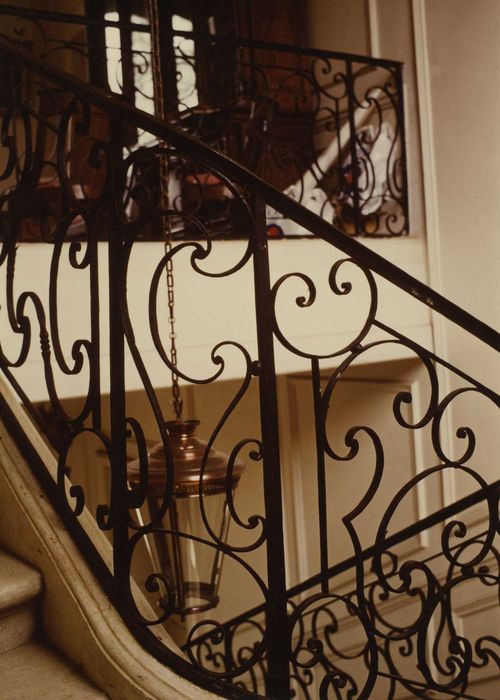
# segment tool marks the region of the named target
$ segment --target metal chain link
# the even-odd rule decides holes
[[[164,240],[164,250],[166,258],[166,267],[165,271],[166,277],[169,333],[170,345],[170,357],[173,368],[171,373],[172,379],[172,402],[177,420],[182,418],[183,405],[179,384],[179,376],[177,370],[177,354],[174,306],[175,299],[174,294],[174,283],[172,254],[172,239],[171,222],[169,206],[169,161],[168,156],[160,155],[160,201],[162,209],[165,213]],[[148,10],[150,23],[151,41],[151,60],[155,114],[164,121],[166,117],[160,56],[160,28],[158,12],[158,0],[148,0]],[[160,148],[167,150],[167,145],[164,141],[160,141]]]

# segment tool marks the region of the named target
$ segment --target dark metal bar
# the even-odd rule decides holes
[[[101,388],[100,365],[100,322],[99,289],[98,248],[97,236],[93,232],[90,237],[89,244],[91,248],[90,277],[90,299],[91,321],[91,383],[93,395],[92,408],[92,425],[94,429],[100,429],[101,425]],[[92,230],[95,230],[91,223]]]
[[[356,101],[354,91],[352,61],[346,61],[346,62],[346,87],[348,103],[348,107],[347,111],[349,126],[349,151],[351,163],[351,171],[352,183],[351,188],[352,192],[355,229],[357,234],[361,233],[361,219],[360,202],[358,182],[357,145],[357,138],[354,114]]]
[[[0,4],[0,15],[12,15],[24,18],[42,21],[48,21],[82,25],[92,27],[97,27],[106,26],[126,29],[143,32],[149,32],[149,28],[147,25],[134,23],[126,23],[119,21],[107,20],[103,20],[101,12],[97,14],[93,13],[82,15],[69,13],[49,11],[41,9],[33,9]]]
[[[245,168],[179,129],[127,104],[113,95],[69,75],[55,66],[44,64],[0,38],[0,51],[13,60],[20,62],[69,89],[83,99],[87,99],[117,118],[131,122],[168,142],[175,148],[204,164],[219,171],[231,179],[246,186],[275,209],[356,260],[359,264],[368,268],[453,322],[491,347],[500,350],[500,334],[492,328],[395,265],[292,200]]]
[[[266,631],[268,666],[266,682],[267,695],[280,700],[290,697],[289,660],[291,656],[290,637],[287,614],[282,502],[277,393],[274,357],[272,304],[264,201],[256,199],[255,203],[254,270],[255,301],[259,358],[259,376],[260,410],[263,451],[263,466],[267,545],[267,566],[269,595],[266,607],[267,627]]]
[[[321,588],[322,592],[328,592],[329,588],[328,567],[328,534],[326,488],[325,461],[321,404],[321,394],[319,360],[315,357],[311,361],[312,386],[316,439],[317,471],[318,505],[318,517],[320,548],[320,563],[322,579],[321,584]]]
[[[408,176],[407,165],[405,112],[403,98],[404,93],[403,78],[403,65],[396,65],[395,69],[397,91],[399,96],[396,107],[397,117],[397,124],[399,125],[401,146],[401,176],[403,179],[401,186],[402,207],[406,214],[406,232],[409,233],[409,219],[410,215],[408,191]]]
[[[160,26],[160,57],[161,73],[163,80],[163,97],[166,114],[176,114],[178,102],[178,94],[176,59],[173,41],[174,34],[172,24],[172,18],[173,10],[171,2],[158,3],[158,18]]]
[[[89,51],[89,77],[91,83],[102,88],[106,88],[108,84],[106,52],[106,44],[104,22],[103,24],[104,10],[103,5],[100,0],[85,0],[85,12],[87,17],[94,21],[88,26],[87,33],[88,44],[92,47]]]
[[[395,61],[391,59],[383,59],[360,55],[302,46],[303,45],[287,44],[275,42],[269,42],[217,34],[202,34],[195,32],[189,32],[177,30],[174,33],[179,36],[183,36],[195,39],[200,37],[204,37],[218,43],[235,43],[240,46],[245,46],[252,47],[256,49],[265,49],[314,57],[331,58],[340,60],[358,62],[385,67],[390,67],[398,64],[402,65],[402,61]]]
[[[233,642],[233,635],[231,630],[227,630],[227,631],[224,637],[224,659],[226,670],[231,671],[234,665],[233,662],[232,648]]]
[[[111,489],[110,508],[113,527],[113,548],[114,578],[117,598],[123,599],[129,586],[128,519],[126,432],[126,417],[125,404],[126,400],[125,377],[125,338],[122,319],[120,295],[126,293],[126,281],[123,276],[123,244],[114,213],[114,189],[119,193],[118,175],[117,171],[122,159],[121,124],[113,118],[110,122],[110,190],[110,210],[112,231],[109,238],[108,251],[109,303],[109,355],[111,359],[110,366],[110,435],[112,447],[111,460]]]
[[[122,70],[122,89],[124,97],[134,105],[134,94],[135,90],[134,79],[134,70],[132,48],[132,32],[127,30],[124,26],[120,26],[120,50]],[[120,0],[118,4],[118,10],[120,23],[130,23],[131,12],[132,10],[131,0]]]
[[[173,564],[176,574],[177,580],[183,581],[185,580],[183,572],[182,560],[178,538],[172,538]],[[173,500],[170,506],[169,511],[171,526],[173,531],[181,531],[179,524],[175,500]],[[185,591],[183,587],[179,587],[177,592],[178,594],[177,606],[183,611],[186,606],[185,595]],[[162,533],[158,533],[159,538],[163,536]]]

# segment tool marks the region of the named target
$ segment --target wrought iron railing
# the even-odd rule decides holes
[[[173,32],[163,30],[161,42],[165,100],[171,121],[238,162],[348,234],[370,236],[398,236],[409,232],[403,97],[402,63],[355,55],[246,40],[235,36],[202,35],[174,28]],[[95,84],[111,89],[141,109],[154,113],[150,28],[146,19],[134,14],[130,22],[119,21],[118,13],[106,13],[100,21],[79,15],[29,10],[0,5],[3,36],[19,41],[42,60],[56,61],[70,72],[88,76]],[[197,201],[196,189],[204,189],[202,218],[214,237],[233,237],[238,229],[224,205],[224,193],[222,185],[198,170],[180,178],[180,197]],[[309,235],[308,231],[269,206],[267,217],[269,235]],[[126,140],[146,144],[151,135],[132,128]],[[154,238],[155,230],[146,234]]]
[[[374,691],[372,696],[393,698],[406,691],[413,697],[428,697],[429,690],[444,692],[446,697],[478,698],[468,691],[467,672],[462,673],[462,684],[445,665],[440,647],[453,638],[458,639],[457,626],[448,596],[453,587],[469,580],[470,571],[463,571],[460,559],[468,550],[470,558],[475,549],[483,547],[489,532],[485,530],[449,548],[412,563],[415,569],[422,567],[431,573],[434,567],[446,572],[436,579],[435,606],[429,604],[427,612],[421,615],[427,623],[434,614],[438,620],[437,629],[429,640],[426,636],[428,627],[419,624],[403,629],[396,621],[384,616],[384,607],[390,594],[396,592],[404,575],[405,566],[396,553],[397,546],[411,538],[434,527],[459,514],[464,517],[468,510],[491,496],[494,502],[500,492],[500,480],[384,539],[381,522],[376,535],[378,543],[310,578],[288,589],[287,598],[293,645],[290,660],[291,685],[299,697],[312,700],[328,687],[342,689],[346,697],[367,697],[359,687],[359,678],[372,672],[373,657],[367,654],[367,645],[358,644],[357,649],[349,654],[343,652],[345,641],[341,627],[342,618],[357,618],[359,590],[355,587],[351,589],[341,582],[342,593],[336,593],[337,577],[346,572],[355,571],[361,562],[372,561],[378,568],[378,576],[367,576],[363,586],[363,594],[372,622],[376,620],[381,643],[377,647],[378,666],[374,676],[386,680],[386,685]],[[240,630],[249,626],[265,637],[265,608],[262,604],[242,613],[222,624],[223,652],[209,632],[199,633],[183,649],[201,665],[204,660],[219,657],[219,664],[228,670],[238,666],[238,658],[252,652],[251,642],[241,640]],[[267,661],[265,651],[250,672],[242,673],[239,682],[241,686],[257,694],[265,685]],[[420,677],[407,677],[403,668],[405,659],[413,655],[415,667],[423,659]],[[483,585],[495,585],[495,576],[488,567],[483,567]],[[382,573],[382,555],[390,557],[389,571]],[[430,680],[433,668],[442,676],[440,684]],[[491,552],[496,567],[499,563],[499,551],[493,546]],[[478,659],[474,664],[470,658],[469,671],[481,665],[479,644]],[[408,586],[405,596],[418,595],[424,591],[416,589],[411,594]],[[392,506],[399,500],[401,493],[397,493]]]
[[[50,65],[45,65],[2,40],[0,51],[5,70],[16,73],[18,81],[0,85],[2,120],[1,266],[4,282],[0,363],[5,375],[42,431],[48,423],[17,373],[39,353],[51,413],[61,426],[53,443],[58,459],[58,478],[53,481],[3,399],[1,414],[108,594],[135,635],[152,654],[184,676],[224,697],[287,697],[392,698],[400,687],[423,699],[435,692],[444,697],[478,698],[469,688],[474,671],[499,663],[494,629],[481,629],[469,640],[455,623],[454,594],[462,585],[474,585],[479,593],[498,584],[498,482],[488,484],[476,459],[476,437],[471,427],[458,427],[456,437],[464,449],[453,455],[444,437],[444,421],[452,404],[474,395],[485,406],[500,404],[496,393],[383,322],[378,295],[379,277],[494,348],[499,348],[499,334],[222,154],[189,135]],[[201,517],[202,535],[164,523],[177,506],[176,483],[165,409],[141,346],[130,298],[144,295],[155,352],[165,370],[173,369],[158,314],[162,301],[161,280],[168,262],[189,254],[192,279],[229,278],[252,265],[254,289],[241,289],[241,295],[255,295],[256,351],[231,338],[232,303],[230,299],[226,339],[216,343],[211,352],[213,371],[202,377],[187,375],[181,359],[177,372],[186,382],[208,385],[224,377],[229,353],[237,354],[243,367],[236,393],[225,406],[213,407],[219,418],[210,437],[197,479],[198,499],[191,500]],[[278,413],[274,351],[278,344],[308,364],[307,380],[314,407],[315,452],[308,477],[317,483],[317,511],[309,526],[318,532],[320,568],[318,574],[287,591]],[[414,397],[408,391],[396,391],[388,421],[427,440],[434,458],[402,486],[387,485],[387,445],[370,425],[355,424],[344,434],[342,447],[329,434],[335,394],[349,368],[383,346],[404,349],[423,370],[428,388],[425,403],[408,413]],[[177,593],[168,568],[144,570],[136,583],[161,606],[154,619],[144,617],[134,594],[135,552],[150,538],[191,542],[225,555],[242,577],[249,577],[258,592],[259,605],[229,620],[217,620],[217,609],[187,624],[179,655],[163,645],[154,632],[178,618]],[[321,283],[293,268],[276,280],[270,277],[265,207],[273,208],[331,245],[332,260],[327,289],[343,301],[365,291],[365,318],[345,346],[312,351],[298,346],[281,327],[279,305],[291,280],[304,290],[293,300],[299,310],[314,307]],[[224,196],[247,239],[237,261],[224,269],[217,268],[217,248],[201,215],[203,196],[197,188],[199,201],[185,212],[181,197],[162,209],[153,176],[161,159],[176,172],[203,172],[224,185]],[[221,480],[232,526],[227,541],[211,526],[203,478],[211,447],[254,385],[258,386],[260,431],[235,443]],[[331,565],[326,480],[327,459],[334,465],[354,464],[358,457],[365,480],[354,507],[341,517],[353,554],[342,564]],[[471,495],[393,534],[391,524],[397,506],[436,477],[451,471],[472,483]],[[129,288],[135,247],[147,227],[168,228],[197,228],[201,240],[180,241],[155,261],[147,289]],[[144,513],[150,487],[158,476],[147,448],[142,415],[128,412],[127,378],[130,365],[137,371],[166,461],[156,513]],[[70,449],[83,435],[95,439],[109,463],[110,485],[91,506],[90,485],[68,470]],[[88,332],[70,340],[61,325],[62,266],[71,280],[85,274],[88,280]],[[235,463],[242,452],[254,469],[262,464],[263,510],[248,517],[241,514],[245,476],[233,499]],[[43,273],[36,260],[46,246],[51,251],[44,294],[18,284],[20,242],[30,235],[45,242],[28,250],[38,282]],[[91,507],[98,527],[111,535],[114,567],[108,568],[80,519],[85,506]],[[397,547],[419,533],[439,532],[436,555],[417,562]],[[77,410],[70,413],[57,390],[60,376],[86,377],[87,390]],[[405,607],[416,604],[411,620],[392,622],[380,605],[395,600]],[[357,524],[379,498],[385,507],[362,538]],[[469,534],[467,509],[481,502],[484,531]],[[356,628],[354,649],[342,647],[340,620]],[[139,129],[152,136],[153,146],[130,144],[130,132]],[[131,483],[126,454],[133,448],[139,459],[135,487]],[[451,373],[457,386],[449,393],[440,380],[442,368]],[[349,588],[335,578],[348,569],[354,573]],[[106,238],[107,266],[99,252],[98,239]],[[234,632],[244,624],[250,632],[245,638]],[[102,289],[106,289],[109,307],[104,311]],[[54,108],[49,117],[43,107],[48,101]],[[110,357],[109,373],[101,358]],[[338,250],[349,256],[338,261]]]

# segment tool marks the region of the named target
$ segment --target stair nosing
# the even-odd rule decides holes
[[[37,598],[41,593],[43,589],[43,580],[41,575],[36,569],[5,552],[0,551],[0,617],[12,610],[18,607],[29,603]]]

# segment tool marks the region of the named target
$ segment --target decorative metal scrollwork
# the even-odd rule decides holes
[[[489,484],[478,458],[481,435],[472,423],[457,424],[445,439],[446,423],[457,401],[476,400],[497,408],[500,400],[494,392],[384,322],[378,275],[386,272],[363,247],[298,206],[306,189],[298,184],[293,202],[202,143],[89,86],[18,55],[24,87],[8,96],[0,85],[2,161],[0,211],[2,293],[0,367],[42,431],[49,411],[65,427],[56,445],[57,469],[47,488],[112,599],[137,637],[162,661],[201,684],[227,696],[353,700],[395,696],[401,691],[427,699],[435,691],[447,697],[475,698],[476,674],[500,663],[495,629],[472,636],[460,625],[459,595],[470,587],[489,594],[499,586],[498,483]],[[245,96],[258,84],[262,119],[274,118],[277,103],[288,99],[299,116],[321,122],[324,133],[340,135],[345,101],[374,114],[370,128],[346,142],[330,165],[313,155],[306,164],[316,185],[330,177],[340,202],[344,234],[351,214],[357,233],[402,233],[406,226],[400,71],[385,61],[383,82],[374,86],[351,60],[297,53],[296,70],[282,76],[282,66],[242,66],[236,81]],[[312,401],[311,427],[316,447],[306,475],[318,492],[318,507],[308,523],[317,535],[320,568],[311,578],[287,587],[281,480],[279,406],[273,345],[301,359]],[[256,325],[249,319],[254,342],[233,337],[231,324],[206,352],[206,370],[195,376],[181,357],[175,365],[167,349],[168,330],[162,320],[162,285],[168,265],[182,262],[194,280],[214,285],[252,267]],[[403,484],[390,481],[398,466],[389,463],[390,446],[377,427],[360,418],[338,431],[337,400],[349,371],[387,349],[402,352],[419,368],[426,398],[418,403],[410,391],[396,389],[385,420],[403,433],[423,436],[433,457]],[[179,499],[171,437],[156,371],[175,372],[183,383],[203,388],[229,377],[232,362],[239,367],[225,406],[212,406],[212,423],[195,483],[185,502],[196,506],[200,532],[179,528],[176,513]],[[180,607],[173,572],[175,553],[165,565],[151,554],[156,537],[203,548],[220,568],[222,554],[231,570],[236,593],[243,580],[256,591],[252,605],[241,599],[239,615],[227,620],[201,606],[193,619]],[[266,207],[333,244],[324,279],[294,267],[274,279],[268,268]],[[363,301],[349,337],[333,347],[304,348],[288,328],[283,306],[287,304],[306,322],[325,296],[341,311],[357,294]],[[260,429],[231,439],[228,459],[217,487],[223,501],[230,535],[214,527],[204,483],[210,452],[250,397],[257,388]],[[468,495],[396,531],[397,514],[423,490],[452,473],[464,481]],[[152,246],[151,274],[142,289],[129,289],[138,244],[169,227],[172,247]],[[94,439],[102,458],[91,474],[100,483],[98,496],[69,464],[72,448],[85,439]],[[345,468],[356,483],[351,504],[337,513],[327,498],[326,481],[335,477]],[[215,239],[231,219],[244,239],[232,262],[219,263]],[[304,154],[262,143],[263,162],[304,172]],[[236,473],[242,454],[252,478],[263,490],[262,507],[244,509],[244,479],[235,491]],[[395,274],[391,284],[450,317],[440,298],[415,280],[402,280]],[[106,563],[84,527],[88,513],[112,544],[112,564]],[[32,359],[37,358],[47,403],[41,410],[24,375]],[[18,283],[26,249],[46,262],[23,286]],[[388,140],[383,192],[378,189],[375,150],[382,136]],[[72,293],[78,331],[61,327],[61,306]],[[340,532],[350,546],[349,558],[332,563],[331,544]],[[158,187],[159,163],[165,163],[173,194],[165,205]],[[412,545],[416,537],[431,534],[437,550],[418,558]],[[155,483],[151,430],[164,453],[163,474]],[[142,391],[139,409],[127,397],[127,373],[133,373]],[[62,399],[61,383],[78,380],[82,395],[72,403]],[[164,626],[181,637],[177,654],[161,642]],[[463,326],[484,340],[484,327],[457,313]],[[144,326],[158,368],[153,370],[143,347]],[[139,324],[133,302],[141,296],[146,323]],[[443,367],[454,376],[451,390],[440,380]],[[469,513],[472,506],[481,511],[482,533]],[[391,135],[383,132],[387,111],[392,112]],[[346,183],[350,177],[364,184],[356,192]],[[324,318],[324,329],[335,325],[334,313]],[[136,463],[135,482],[127,470],[130,459]],[[203,133],[202,118],[189,128]],[[13,56],[2,43],[0,55]],[[146,574],[140,559],[150,558]]]

